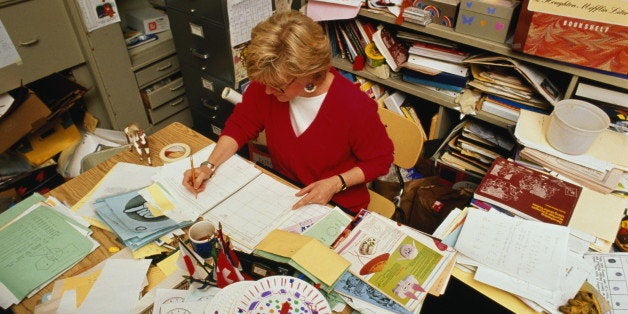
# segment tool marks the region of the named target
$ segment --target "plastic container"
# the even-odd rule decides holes
[[[575,155],[583,154],[594,142],[600,133],[606,130],[611,120],[606,113],[601,109],[590,103],[584,101],[573,99],[567,99],[558,102],[550,116],[550,120],[546,135],[546,138],[550,145],[559,151],[566,154]]]

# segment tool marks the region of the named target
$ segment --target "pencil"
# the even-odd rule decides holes
[[[190,163],[191,171],[192,181],[192,185],[194,188],[195,174],[195,170],[194,165],[193,158],[190,154]],[[198,194],[198,192],[195,192],[195,197],[197,200]]]

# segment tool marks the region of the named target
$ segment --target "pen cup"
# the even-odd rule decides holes
[[[209,221],[200,221],[193,224],[188,231],[188,236],[194,250],[197,254],[203,258],[207,258],[211,256],[211,245],[210,241],[213,236],[215,232],[215,228],[213,224]]]

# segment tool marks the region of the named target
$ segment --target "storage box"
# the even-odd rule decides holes
[[[538,12],[532,12],[527,9],[528,1],[524,1],[516,27],[513,42],[512,49],[529,54],[600,70],[618,73],[626,77],[628,70],[626,35],[628,31],[628,26],[624,26]]]
[[[513,29],[514,22],[511,21],[517,19],[518,8],[520,3],[519,1],[496,0],[466,0],[461,3],[455,29],[458,32],[500,43],[504,43]]]
[[[31,91],[22,87],[9,93],[18,101],[23,101],[21,104],[12,104],[17,107],[5,117],[0,120],[0,153],[5,151],[30,132],[42,126],[46,123],[47,118],[51,113],[50,109]],[[24,94],[21,97],[17,94]],[[20,100],[17,99],[24,97]]]
[[[81,140],[81,136],[79,131],[70,118],[69,114],[64,114],[45,126],[37,130],[35,133],[31,134],[21,141],[18,150],[32,165],[39,166],[65,149],[75,144]]]
[[[457,13],[458,7],[460,3],[460,0],[417,0],[419,1],[414,1],[412,5],[427,11],[431,14],[432,18],[432,23],[434,23],[453,28],[455,24]]]
[[[144,8],[126,11],[126,22],[128,27],[138,31],[144,32],[146,34],[150,34],[162,32],[170,29],[167,15],[161,11],[151,7],[149,8]]]

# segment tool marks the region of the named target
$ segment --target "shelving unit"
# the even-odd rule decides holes
[[[573,75],[573,79],[576,80],[581,77],[607,84],[624,88],[628,88],[628,80],[624,78],[619,77],[562,63],[517,52],[511,50],[508,45],[490,41],[475,37],[455,32],[453,28],[449,28],[438,24],[430,24],[426,26],[405,22],[398,26],[406,29],[435,36],[457,42],[466,45],[503,55],[565,73]],[[391,24],[395,25],[395,19],[392,15],[367,9],[360,9],[359,16],[379,21],[383,23]],[[568,89],[567,94],[571,94]]]
[[[582,68],[512,51],[507,44],[494,42],[456,32],[451,28],[436,24],[430,24],[426,26],[405,22],[400,25],[395,24],[395,17],[387,13],[366,9],[361,9],[358,18],[365,18],[376,24],[384,24],[388,26],[409,31],[426,34],[456,42],[473,48],[510,57],[544,68],[543,71],[549,71],[563,77],[566,81],[564,92],[565,98],[570,98],[581,78],[619,87],[628,88],[628,80],[617,76],[609,75],[592,70]],[[398,78],[382,79],[365,70],[359,71],[352,70],[352,65],[347,59],[335,58],[331,61],[333,66],[375,82],[420,98],[447,108],[459,111],[458,105],[454,102],[454,98],[414,84],[406,82]],[[481,111],[477,111],[474,117],[500,127],[508,127],[513,125],[512,121]]]

